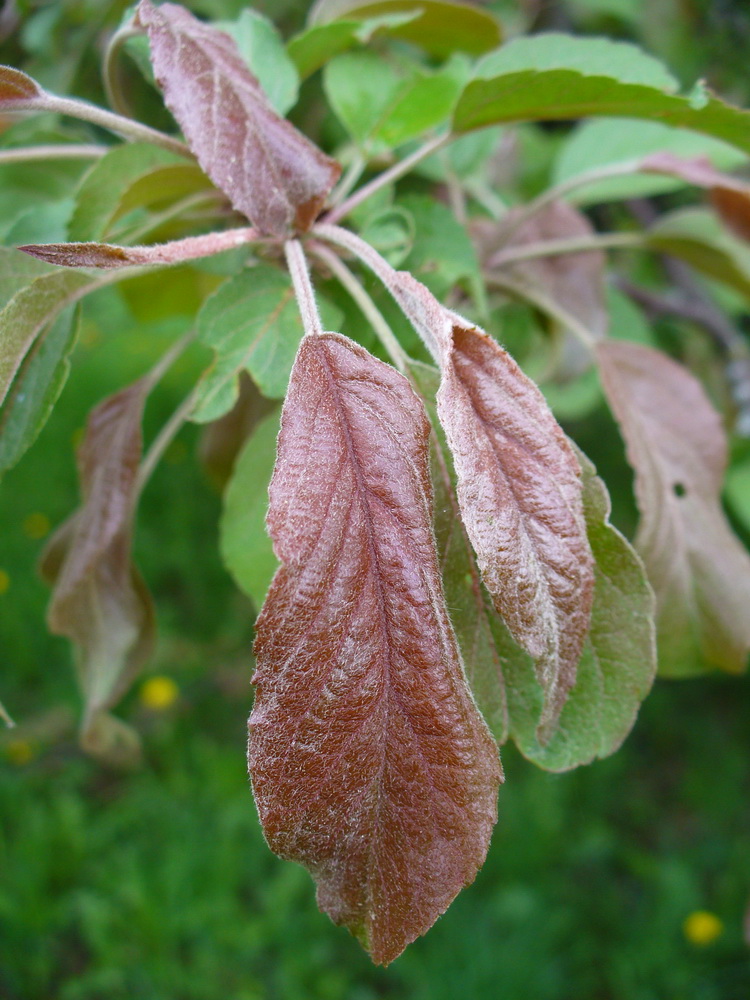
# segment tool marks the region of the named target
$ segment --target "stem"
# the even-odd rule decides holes
[[[40,160],[61,159],[95,159],[105,155],[111,147],[94,145],[51,144],[33,147],[22,147],[4,150],[0,150],[0,165]]]
[[[414,166],[431,155],[451,141],[455,137],[450,133],[446,133],[428,141],[411,154],[371,180],[342,203],[328,212],[320,222],[332,225],[339,221],[378,190],[409,172]]]
[[[7,711],[4,707],[0,701],[0,718],[5,724],[7,728],[14,728],[16,724]]]
[[[525,282],[502,275],[487,275],[487,284],[493,287],[526,301],[551,317],[575,334],[588,349],[593,351],[598,337],[573,315],[536,287],[532,287]]]
[[[136,498],[140,495],[164,452],[185,422],[194,405],[198,388],[194,386],[163,426],[151,444],[142,461],[138,470],[135,489]],[[196,338],[196,331],[191,329],[174,343],[162,356],[146,376],[147,384],[147,393],[151,391],[186,348]]]
[[[339,257],[323,246],[313,245],[311,249],[321,262],[330,270],[356,303],[378,336],[396,368],[407,375],[408,359],[406,355],[386,320],[368,293],[348,267],[341,261]]]
[[[121,50],[125,43],[131,38],[139,36],[141,32],[134,27],[132,20],[119,28],[111,38],[105,53],[102,70],[104,87],[108,105],[116,112],[128,118],[133,118],[131,109],[124,95],[122,84],[122,73],[118,64],[118,58]]]
[[[629,160],[581,173],[549,188],[536,198],[517,209],[512,224],[508,226],[507,237],[509,238],[534,215],[550,203],[559,200],[576,189],[610,178],[624,176],[639,172],[641,168],[641,160]]]
[[[595,251],[610,248],[636,248],[644,246],[644,240],[642,234],[626,233],[605,233],[582,237],[541,241],[518,246],[513,246],[499,251],[489,260],[487,266],[491,269],[522,261],[559,255]]]
[[[366,162],[363,156],[358,152],[354,157],[345,174],[342,178],[338,186],[332,195],[330,202],[332,207],[339,205],[349,194],[360,178],[366,167]]]
[[[44,111],[65,115],[89,122],[114,132],[131,141],[145,141],[162,147],[190,159],[195,159],[187,146],[181,141],[150,127],[83,101],[62,97],[45,92],[26,100],[19,99],[7,110],[16,111]]]
[[[323,331],[322,322],[319,314],[306,258],[300,242],[296,240],[287,240],[284,245],[285,255],[292,280],[299,310],[306,335],[321,335]]]
[[[140,465],[137,476],[135,496],[140,496],[151,475],[164,453],[188,418],[195,405],[197,397],[197,387],[193,387],[189,393],[178,406],[153,440]]]

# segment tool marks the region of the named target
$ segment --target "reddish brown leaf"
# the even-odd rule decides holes
[[[645,171],[663,173],[680,178],[689,184],[708,189],[712,204],[725,225],[742,239],[750,240],[750,184],[716,169],[707,158],[684,159],[667,152],[651,154],[642,161],[641,168]]]
[[[47,616],[51,632],[69,637],[76,647],[78,673],[86,704],[82,739],[87,748],[107,754],[107,747],[98,745],[96,736],[103,737],[103,717],[124,693],[150,652],[153,643],[154,619],[151,601],[140,575],[132,564],[130,552],[136,488],[136,477],[141,451],[141,417],[150,381],[144,378],[103,401],[91,413],[78,457],[83,504],[52,538],[43,557],[42,573],[54,588]],[[113,726],[108,725],[107,740],[112,736]]]
[[[18,249],[34,257],[59,266],[112,269],[130,266],[156,264],[166,265],[209,256],[247,244],[258,238],[258,232],[251,227],[221,231],[150,246],[124,246],[95,242],[79,242],[55,244],[36,244],[19,246]]]
[[[496,607],[517,642],[534,657],[546,700],[540,726],[544,729],[556,720],[576,677],[577,665],[589,626],[593,595],[593,563],[583,517],[581,475],[577,458],[537,387],[493,339],[461,318],[451,315],[451,345],[444,357],[437,409],[453,456],[462,515],[486,586]]]
[[[676,675],[691,673],[711,665],[735,672],[744,668],[750,644],[750,558],[732,532],[720,505],[720,492],[728,455],[720,419],[697,381],[685,368],[655,350],[626,341],[600,343],[597,350],[604,388],[627,445],[628,458],[636,473],[635,489],[641,520],[636,540],[657,599],[657,628],[661,672]]]
[[[34,80],[26,74],[9,66],[0,65],[0,110],[13,110],[13,105],[20,103],[26,108],[31,100],[44,97],[44,92]]]
[[[577,664],[588,628],[593,597],[593,565],[583,512],[581,474],[577,458],[539,390],[501,347],[484,332],[441,306],[424,286],[407,273],[394,271],[375,251],[354,235],[336,227],[320,225],[315,232],[351,250],[377,273],[438,361],[442,378],[437,410],[454,460],[462,516],[488,591],[514,638],[536,659],[539,679],[546,696],[540,727],[541,736],[553,725],[575,680]]]
[[[211,180],[228,195],[233,205],[264,232],[279,236],[288,235],[292,229],[307,230],[315,220],[340,172],[340,167],[272,109],[255,77],[249,72],[231,37],[197,20],[186,10],[170,2],[156,8],[147,0],[140,0],[136,18],[148,32],[155,75],[164,92],[165,101],[180,126],[192,151]]]
[[[472,881],[485,856],[496,815],[496,796],[501,774],[495,745],[470,695],[445,607],[431,526],[432,495],[428,465],[428,423],[419,401],[402,375],[338,334],[303,339],[292,375],[282,418],[277,465],[272,482],[268,527],[281,563],[258,621],[256,701],[250,721],[249,762],[260,815],[269,844],[279,855],[303,863],[318,881],[318,905],[359,937],[378,963],[388,964],[444,911],[461,888]]]

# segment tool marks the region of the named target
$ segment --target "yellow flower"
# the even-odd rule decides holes
[[[1,595],[7,592],[10,586],[10,577],[8,573],[4,570],[0,568],[0,595]]]
[[[723,932],[723,923],[719,917],[709,911],[698,910],[690,914],[683,923],[683,931],[686,938],[690,943],[700,947],[713,943]]]
[[[145,680],[140,689],[140,700],[145,707],[153,711],[163,711],[173,705],[179,697],[179,689],[174,680],[169,677],[161,675],[157,675]]]
[[[31,743],[26,740],[20,739],[13,739],[6,744],[5,749],[5,754],[9,761],[18,766],[22,766],[30,762],[35,757],[35,750]]]
[[[23,530],[27,537],[33,540],[39,540],[45,537],[49,533],[51,526],[50,520],[45,514],[38,512],[34,512],[25,517],[22,524]]]

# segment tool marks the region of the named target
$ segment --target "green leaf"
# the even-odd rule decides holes
[[[386,15],[364,20],[342,20],[320,25],[313,26],[291,39],[287,46],[288,54],[294,63],[301,78],[306,78],[334,57],[359,45],[366,45],[376,35],[408,22],[419,16],[418,11]]]
[[[0,476],[14,466],[33,443],[44,426],[67,380],[70,368],[69,357],[77,340],[78,326],[77,309],[71,308],[64,311],[45,333],[38,337],[25,359],[0,412]]]
[[[79,272],[64,270],[42,275],[16,293],[0,313],[0,403],[4,400],[15,376],[37,337],[66,307],[79,300],[85,292],[96,284],[97,279]]]
[[[224,495],[224,506],[219,526],[221,558],[239,586],[252,600],[256,609],[260,608],[278,564],[265,524],[268,502],[268,489],[276,457],[276,442],[279,430],[280,407],[258,424],[248,439],[236,462],[233,473]]]
[[[726,141],[746,151],[750,151],[750,113],[727,104],[707,91],[687,97],[675,95],[676,83],[658,62],[628,43],[592,38],[577,38],[552,33],[517,39],[481,60],[476,69],[474,79],[465,88],[454,112],[453,127],[457,133],[503,122],[577,118],[596,115],[653,119],[705,133]]]
[[[729,170],[746,163],[746,155],[724,142],[684,129],[674,128],[660,122],[627,119],[586,121],[577,127],[563,146],[554,167],[553,183],[558,184],[593,170],[640,158],[653,153],[667,151],[685,158],[707,157],[716,168]],[[571,197],[579,204],[590,204],[633,197],[643,197],[674,190],[684,185],[679,179],[658,174],[633,174],[599,181],[578,189]]]
[[[420,16],[394,29],[394,35],[420,46],[433,55],[444,57],[458,51],[478,55],[489,51],[497,46],[501,39],[500,25],[491,14],[476,7],[447,0],[378,0],[364,3],[360,0],[317,0],[308,18],[309,25],[319,25],[343,19],[349,20],[370,18],[395,13],[418,11]]]
[[[50,267],[44,263],[18,251],[14,248],[0,247],[0,303],[6,303],[16,292],[36,278],[50,272]]]
[[[661,217],[648,233],[648,241],[652,249],[679,257],[703,273],[738,290],[750,298],[750,248],[747,243],[735,237],[724,228],[714,213],[709,210],[700,208],[691,208],[674,212]]]
[[[92,166],[85,176],[77,193],[76,206],[69,228],[69,240],[81,242],[100,239],[108,233],[112,224],[124,213],[136,206],[139,200],[132,192],[139,182],[146,180],[162,167],[174,165],[186,166],[184,159],[164,149],[145,143],[130,143],[115,147]]]
[[[542,692],[535,680],[533,660],[511,642],[498,618],[493,623],[503,658],[509,705],[511,735],[525,757],[547,770],[564,771],[609,755],[618,749],[633,725],[641,703],[651,687],[656,668],[654,616],[654,598],[639,557],[623,536],[609,522],[610,500],[603,482],[597,477],[592,462],[578,452],[584,478],[584,506],[589,539],[595,559],[595,590],[591,626],[578,667],[577,681],[569,695],[553,735],[545,745],[539,743],[536,733],[542,706]]]
[[[198,316],[199,340],[216,351],[216,358],[199,383],[197,404],[191,418],[198,422],[207,422],[218,418],[229,410],[237,398],[239,372],[243,369],[249,373],[265,397],[283,398],[298,345],[304,332],[291,281],[286,273],[269,265],[262,264],[225,281],[205,303]],[[321,310],[327,326],[336,327],[338,316],[321,302]]]
[[[287,53],[280,35],[272,23],[256,10],[244,9],[236,20],[215,22],[215,26],[231,36],[252,73],[256,76],[274,109],[283,117],[297,102],[299,79],[295,64]]]
[[[483,303],[483,295],[479,264],[475,248],[468,235],[466,229],[457,222],[452,212],[444,204],[426,195],[407,195],[400,199],[397,204],[412,215],[415,225],[414,245],[403,266],[427,286],[437,298],[443,298],[458,282],[469,286],[479,303]]]

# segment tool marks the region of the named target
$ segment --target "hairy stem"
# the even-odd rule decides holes
[[[284,245],[285,256],[293,284],[296,298],[304,329],[307,335],[319,335],[323,333],[322,323],[317,305],[306,258],[300,242],[296,240],[287,240]]]
[[[16,724],[0,701],[0,718],[5,724],[7,728],[14,728]]]
[[[344,201],[325,215],[321,221],[327,224],[333,225],[345,217],[355,208],[383,187],[405,175],[417,164],[448,144],[455,137],[450,133],[446,133],[428,141],[411,154],[374,178]]]
[[[30,99],[14,101],[11,111],[44,111],[65,115],[92,123],[120,135],[129,141],[143,141],[162,147],[192,160],[194,156],[183,142],[157,130],[84,101],[62,97],[45,92]]]
[[[643,235],[635,233],[604,233],[581,237],[540,241],[502,249],[492,256],[487,264],[488,268],[500,267],[521,261],[560,255],[616,248],[638,248],[644,246]]]
[[[321,262],[330,270],[356,303],[376,333],[396,368],[404,374],[407,373],[408,360],[406,355],[390,327],[375,303],[357,278],[338,256],[319,244],[314,244],[311,249]]]
[[[486,277],[488,285],[527,302],[564,326],[577,336],[580,340],[589,350],[593,350],[597,337],[592,331],[540,289],[526,282],[504,275],[491,274]]]
[[[0,165],[35,161],[38,160],[47,161],[51,159],[96,159],[101,157],[109,151],[110,147],[97,145],[51,144],[32,147],[23,147],[7,149],[0,151]]]

